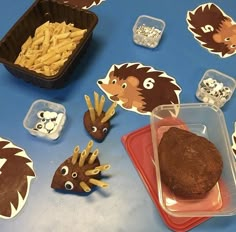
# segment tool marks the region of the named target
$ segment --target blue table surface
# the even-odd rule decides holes
[[[201,0],[184,0],[180,1],[168,0],[107,0],[100,4],[89,9],[97,14],[99,21],[94,31],[92,43],[71,76],[72,82],[63,88],[49,90],[36,87],[12,76],[1,63],[0,68],[0,136],[10,140],[24,148],[32,159],[37,177],[33,180],[27,201],[23,209],[15,218],[8,220],[0,219],[0,231],[6,232],[19,231],[29,232],[56,231],[84,231],[88,232],[101,231],[107,232],[150,231],[170,231],[162,220],[143,183],[125,150],[120,140],[121,136],[150,123],[149,117],[126,111],[120,107],[117,108],[117,114],[112,121],[114,125],[109,135],[103,143],[95,143],[95,147],[99,147],[101,163],[111,163],[111,168],[107,173],[110,177],[106,180],[110,185],[109,189],[95,191],[88,196],[82,196],[56,193],[50,187],[53,174],[60,163],[70,155],[75,145],[85,147],[90,138],[84,130],[82,119],[86,106],[84,99],[84,94],[91,95],[94,90],[102,94],[96,83],[98,79],[105,76],[111,65],[129,62],[138,62],[166,72],[177,79],[177,83],[183,88],[179,99],[183,103],[191,103],[198,102],[195,96],[197,85],[202,76],[207,69],[216,69],[235,78],[236,55],[223,59],[216,55],[210,53],[199,44],[187,29],[186,18],[186,12],[206,2]],[[30,135],[23,127],[23,120],[32,102],[38,99],[45,99],[63,104],[67,111],[67,122],[60,138],[55,141],[48,141]],[[166,28],[159,46],[153,50],[134,45],[132,38],[132,28],[137,17],[144,14],[163,19],[166,23]],[[9,29],[32,3],[32,0],[8,1],[1,1],[0,14],[0,38],[2,38]],[[206,231],[219,231],[230,232],[236,230],[236,216],[229,217],[214,217],[191,230],[195,232]],[[233,134],[236,117],[236,94],[234,94],[230,101],[223,109],[229,134]],[[229,15],[236,20],[236,0],[213,0],[219,6]],[[107,100],[106,104],[110,104]]]

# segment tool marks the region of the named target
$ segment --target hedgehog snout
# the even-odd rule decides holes
[[[98,80],[97,83],[99,84],[103,84],[102,80]]]

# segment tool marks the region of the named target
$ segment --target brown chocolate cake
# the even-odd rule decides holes
[[[159,161],[160,167],[161,178],[164,184],[166,184],[175,195],[180,197],[193,199],[202,197],[213,188],[219,179],[222,172],[223,164],[221,156],[214,144],[205,138],[197,135],[185,130],[173,127],[164,133],[158,148]]]

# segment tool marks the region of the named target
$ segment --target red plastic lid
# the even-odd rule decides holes
[[[210,218],[208,217],[174,217],[166,213],[162,208],[159,203],[157,189],[155,169],[153,162],[154,157],[153,156],[153,151],[151,133],[151,129],[149,125],[144,127],[125,135],[121,139],[123,144],[126,149],[128,154],[139,174],[145,185],[145,186],[149,193],[151,197],[163,220],[169,228],[175,231],[184,231],[189,230]]]

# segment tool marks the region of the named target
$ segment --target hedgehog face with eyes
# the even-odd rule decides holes
[[[209,50],[209,52],[216,54],[223,58],[228,57],[236,53],[236,24],[233,19],[224,13],[219,7],[212,3],[207,3],[202,5],[201,5],[192,11],[188,11],[187,15],[187,19],[188,27],[189,31],[192,32],[196,40],[198,40],[203,47]]]
[[[226,20],[224,21],[223,21],[219,28],[219,29],[214,35],[213,33],[213,38],[215,42],[219,43],[223,43],[227,46],[228,50],[228,54],[233,54],[236,50],[236,25],[231,23],[233,22],[230,20]]]
[[[98,186],[103,188],[108,186],[108,184],[100,180],[101,178],[101,172],[109,169],[110,165],[107,164],[101,165],[98,156],[99,150],[97,149],[92,152],[90,152],[93,145],[92,139],[87,145],[87,146],[80,154],[78,145],[74,149],[73,155],[64,161],[57,169],[53,177],[51,185],[53,189],[70,191],[75,192],[90,192],[94,186]]]
[[[94,106],[93,106],[89,96],[85,94],[85,100],[87,104],[88,109],[89,110],[85,112],[83,120],[84,124],[84,126],[86,130],[92,138],[98,142],[102,142],[104,140],[108,133],[110,129],[110,122],[111,116],[112,118],[115,113],[116,103],[113,103],[110,107],[106,112],[103,109],[103,108],[105,101],[105,97],[102,95],[100,99],[98,93],[94,92]]]
[[[181,89],[177,84],[174,78],[168,76],[165,72],[153,69],[152,67],[142,65],[141,63],[126,63],[119,65],[113,65],[104,79],[99,79],[97,82],[98,86],[107,94],[108,98],[120,105],[125,109],[134,111],[138,113],[143,114],[149,115],[154,108],[160,105],[167,104],[179,104],[179,96]],[[174,112],[170,112],[170,115],[174,114],[175,116],[178,112],[178,108]]]

